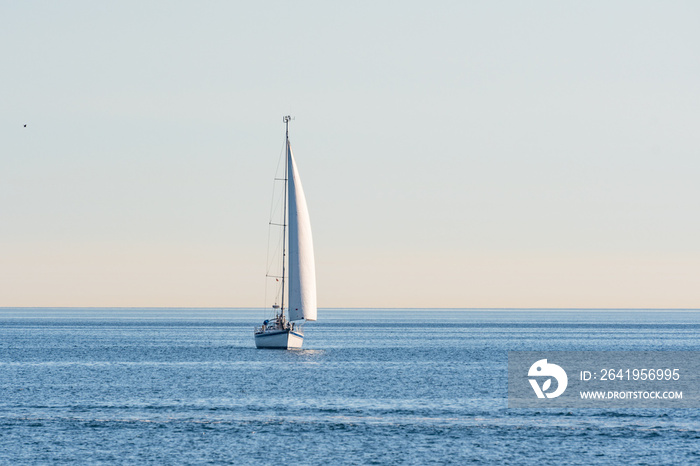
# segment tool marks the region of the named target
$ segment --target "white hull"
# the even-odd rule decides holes
[[[303,334],[287,329],[285,330],[277,330],[255,334],[255,343],[257,348],[282,349],[301,349],[303,342]]]

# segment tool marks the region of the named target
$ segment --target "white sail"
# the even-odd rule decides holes
[[[288,145],[288,210],[289,286],[289,293],[288,312],[290,321],[302,320],[315,321],[317,317],[315,265],[311,229],[307,205],[297,168],[290,145]]]

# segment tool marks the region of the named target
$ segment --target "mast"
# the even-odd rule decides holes
[[[285,285],[286,242],[287,212],[288,178],[288,174],[289,166],[288,168],[289,152],[289,139],[288,132],[289,122],[292,118],[288,115],[283,117],[283,121],[285,124],[285,167],[284,186],[283,217],[282,221],[283,225],[283,236],[282,273],[282,293],[280,313],[284,316]]]

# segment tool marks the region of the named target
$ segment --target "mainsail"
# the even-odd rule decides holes
[[[288,143],[287,147],[288,179],[288,210],[289,288],[288,317],[290,321],[302,320],[315,321],[317,317],[316,296],[316,283],[314,257],[311,228],[306,201],[294,157],[291,148]]]

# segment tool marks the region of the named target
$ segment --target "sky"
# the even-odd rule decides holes
[[[319,307],[604,308],[700,308],[700,48],[700,3],[690,2],[443,1],[320,2],[50,1],[1,2],[0,11],[0,306],[100,306],[265,307],[269,212],[276,168],[284,143],[283,115],[293,115],[290,137],[308,201],[314,236]]]

